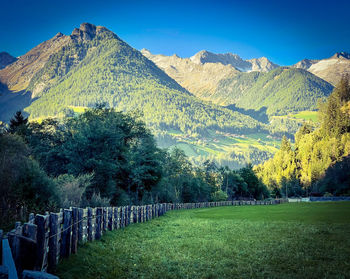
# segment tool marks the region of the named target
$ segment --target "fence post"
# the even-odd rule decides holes
[[[132,210],[133,218],[133,222],[136,223],[138,222],[138,206],[133,206],[131,210]],[[132,219],[131,217],[130,219]]]
[[[114,224],[114,229],[116,230],[120,228],[120,224],[119,211],[119,207],[113,207]]]
[[[141,223],[145,221],[143,221],[143,217],[144,213],[143,215],[144,210],[143,212],[144,208],[143,210],[144,206],[139,206],[139,222]]]
[[[37,246],[36,259],[35,270],[42,271],[47,271],[48,259],[48,252],[49,232],[50,234],[49,227],[49,215],[41,215],[37,214],[35,217],[35,223],[37,226]]]
[[[109,231],[114,230],[114,207],[108,207],[108,229]]]
[[[4,276],[8,275],[8,278],[18,278],[17,276],[17,272],[15,264],[13,259],[11,250],[8,239],[4,239],[3,242],[2,252],[3,254],[3,260],[2,264],[5,266],[3,272],[5,274]]]
[[[145,221],[149,221],[150,220],[149,211],[149,205],[145,205],[145,214],[144,218],[145,216]]]
[[[130,205],[126,207],[126,226],[128,226],[131,222],[131,216],[132,218],[131,213],[131,207]]]
[[[103,213],[102,224],[103,225],[102,228],[102,233],[104,233],[107,229],[108,223],[107,212],[107,208],[105,207],[101,208],[103,209]],[[101,235],[102,237],[102,234]]]
[[[87,240],[88,232],[87,227],[88,229],[88,209],[79,208],[78,211],[78,239],[79,243],[85,243]]]
[[[103,208],[100,207],[96,209],[96,228],[95,239],[100,239],[102,235],[103,225],[103,218],[104,212]]]
[[[125,208],[123,205],[120,209],[120,228],[124,228],[125,226]]]
[[[124,216],[124,208],[122,205],[121,208],[120,206],[118,210],[119,222],[119,228],[123,228],[124,226],[124,221],[125,223]]]
[[[137,209],[138,223],[141,223],[142,221],[142,206],[138,206]]]
[[[77,252],[78,244],[78,208],[74,207],[72,209],[72,238],[71,253],[74,254]]]
[[[59,213],[51,213],[49,218],[50,218],[49,226],[50,226],[49,250],[48,261],[48,267],[50,272],[54,271],[59,261],[60,255],[61,226],[63,218],[63,213],[61,212]]]
[[[92,241],[95,240],[96,230],[96,208],[93,208],[89,207],[88,210],[88,241]]]
[[[63,225],[61,245],[60,253],[61,257],[68,257],[71,253],[72,232],[72,210],[66,209],[64,209],[63,216]]]
[[[152,205],[147,205],[147,219],[148,221],[152,219],[152,211],[151,208],[152,210]]]
[[[28,223],[34,224],[35,217],[34,213],[30,213],[29,216]]]
[[[127,227],[129,225],[130,221],[130,206],[125,206],[125,207],[124,211],[125,210],[124,214],[125,216],[124,215],[125,221],[125,227]]]
[[[2,242],[3,234],[3,230],[0,229],[0,266],[2,263]]]
[[[130,223],[134,223],[134,218],[135,220],[134,213],[134,207],[136,206],[131,206],[130,213]]]
[[[12,256],[15,263],[17,269],[20,270],[21,270],[20,256],[20,247],[21,243],[20,242],[20,238],[22,235],[22,227],[20,222],[16,222],[15,225],[15,229],[11,230],[7,235],[7,236],[11,250]]]

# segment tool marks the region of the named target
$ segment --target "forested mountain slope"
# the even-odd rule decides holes
[[[30,118],[73,114],[74,107],[86,107],[93,106],[97,103],[104,103],[121,111],[140,110],[144,115],[145,120],[149,125],[164,128],[176,128],[183,132],[202,133],[209,129],[246,132],[250,130],[259,130],[262,125],[248,116],[220,107],[204,103],[194,97],[138,51],[131,47],[106,28],[89,24],[82,24],[79,29],[75,29],[70,36],[59,34],[35,48],[12,65],[0,72],[1,81],[8,87],[12,95],[17,89],[21,93],[30,92],[32,96],[32,103],[24,110],[30,114]]]
[[[297,69],[284,67],[280,67],[267,73],[261,73],[255,72],[240,74],[235,77],[221,81],[217,90],[211,97],[211,99],[220,100],[220,103],[224,105],[236,104],[236,106],[247,109],[258,110],[266,106],[268,115],[283,115],[299,111],[308,110],[316,110],[318,101],[323,100],[331,93],[333,86],[325,81],[302,69]]]
[[[313,129],[310,125],[306,124],[295,134],[295,141],[294,148],[286,138],[283,139],[280,150],[275,154],[273,158],[256,167],[256,171],[261,179],[271,190],[275,190],[276,194],[281,193],[290,195],[297,195],[308,194],[312,192],[320,194],[343,195],[350,195],[350,187],[348,171],[349,167],[350,141],[350,79],[343,78],[337,86],[324,104],[322,104],[319,113],[320,125],[318,129]]]

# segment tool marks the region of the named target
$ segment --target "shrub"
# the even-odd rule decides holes
[[[212,200],[215,202],[222,201],[226,201],[228,198],[228,194],[221,190],[219,190],[213,193],[212,194]]]

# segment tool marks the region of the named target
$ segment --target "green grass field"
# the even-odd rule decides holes
[[[62,278],[228,278],[350,278],[350,202],[339,202],[337,203],[308,203],[259,206],[226,207],[176,211],[166,213],[163,217],[141,224],[134,224],[124,229],[107,233],[101,240],[86,244],[78,250],[77,254],[60,263],[57,274]]]
[[[298,119],[310,120],[314,122],[318,122],[318,111],[305,111],[292,115],[291,116]]]

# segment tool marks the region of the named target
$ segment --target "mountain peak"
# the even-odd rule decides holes
[[[95,34],[96,32],[96,26],[92,24],[88,23],[83,23],[81,24],[79,29],[84,32],[91,34]]]
[[[218,57],[221,54],[215,54],[206,50],[202,50],[200,51],[191,57],[190,58],[191,61],[197,64],[213,63],[217,63],[218,62],[222,63]]]
[[[143,49],[142,48],[140,52],[144,55],[152,55],[152,54],[148,49],[144,48]]]
[[[59,32],[52,38],[59,38],[63,36],[64,36],[64,34],[60,32]]]
[[[338,52],[334,54],[331,58],[347,59],[350,59],[350,54],[346,52]]]
[[[14,57],[13,56],[6,52],[0,52],[0,69],[2,69],[6,67],[8,65],[16,61],[18,59]]]
[[[315,64],[320,61],[318,60],[304,59],[291,66],[293,67],[302,69],[307,70],[314,64]]]
[[[79,28],[75,28],[72,33],[71,36],[73,38],[79,38],[83,40],[92,40],[96,35],[97,34],[103,31],[107,31],[108,29],[104,27],[95,25],[90,23],[82,23]]]

